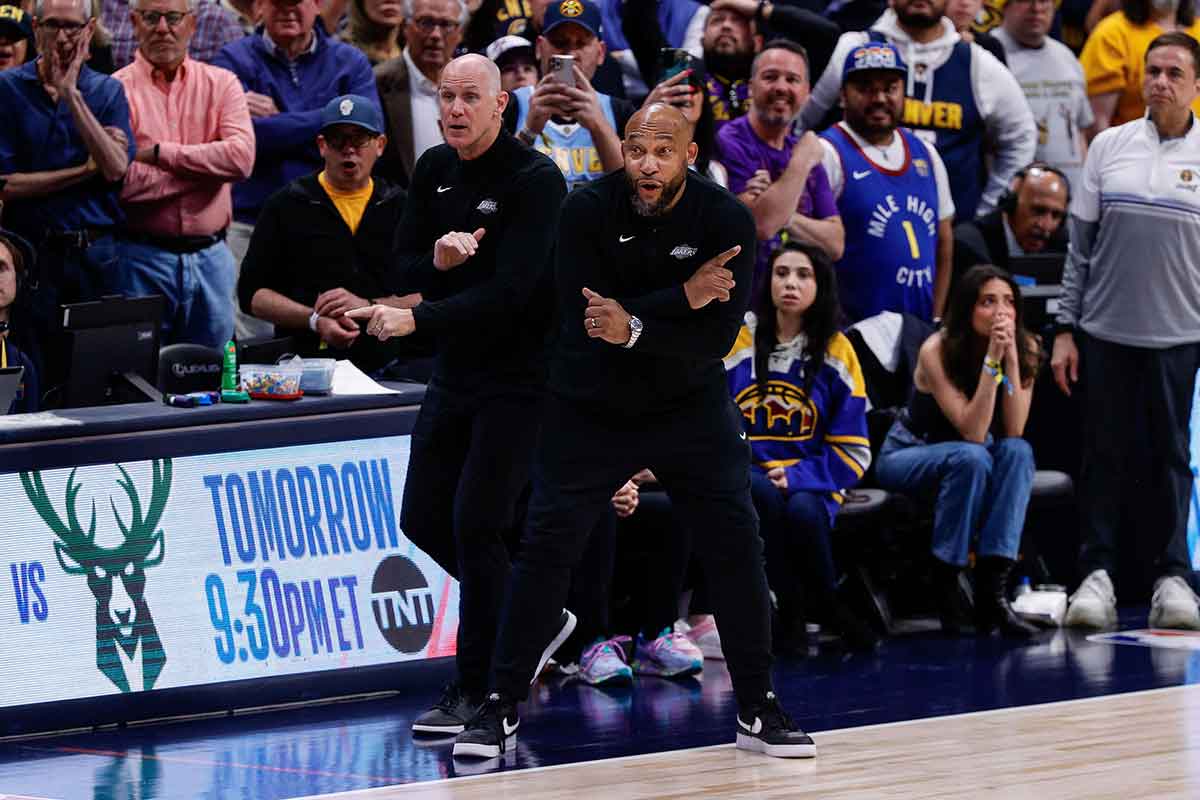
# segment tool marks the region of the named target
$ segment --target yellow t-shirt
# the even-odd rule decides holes
[[[352,233],[356,233],[366,207],[373,191],[373,179],[368,181],[366,187],[360,190],[348,193],[340,192],[327,181],[323,171],[318,176],[318,181],[328,195]]]
[[[1087,94],[1091,96],[1119,92],[1118,102],[1110,125],[1115,126],[1143,116],[1145,111],[1142,89],[1144,74],[1145,53],[1150,43],[1165,31],[1155,23],[1133,25],[1123,12],[1116,12],[1104,18],[1096,27],[1088,38],[1080,57],[1087,84]],[[1200,21],[1184,31],[1195,38],[1200,38]],[[1200,115],[1200,97],[1193,104],[1193,110]]]

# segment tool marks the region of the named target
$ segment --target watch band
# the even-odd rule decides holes
[[[628,341],[622,346],[626,349],[631,349],[635,345],[641,334],[643,329],[643,325],[640,319],[635,316],[631,316],[629,324],[630,335]]]
[[[320,315],[314,310],[311,314],[308,321],[308,326],[311,331],[315,333],[317,332],[317,323],[320,317]]]
[[[1077,330],[1077,325],[1072,323],[1056,322],[1054,325],[1054,335],[1056,338],[1059,334],[1066,333],[1074,334]]]

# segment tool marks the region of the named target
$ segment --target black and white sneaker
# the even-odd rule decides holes
[[[468,757],[489,759],[500,757],[511,747],[515,746],[516,734],[520,722],[515,703],[497,693],[491,693],[467,723],[464,730],[456,737],[453,752],[453,757]]]
[[[560,624],[558,633],[547,646],[542,653],[537,666],[530,681],[531,686],[536,681],[555,652],[564,644],[576,627],[577,619],[569,610],[563,609],[560,618]]]
[[[412,725],[412,731],[416,733],[447,736],[457,734],[463,731],[468,720],[472,717],[479,705],[479,701],[473,703],[457,681],[453,681],[444,687],[442,696],[431,708],[416,718]]]
[[[762,753],[769,756],[788,758],[811,758],[816,756],[816,747],[812,739],[798,727],[784,710],[773,692],[768,692],[763,701],[745,712],[739,712],[736,745],[738,749]]]

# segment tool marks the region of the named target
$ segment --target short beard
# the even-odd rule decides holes
[[[902,25],[906,27],[924,30],[930,29],[941,24],[942,17],[934,17],[917,14],[902,14],[897,11],[897,18]]]
[[[626,173],[627,184],[629,188],[631,205],[638,216],[645,217],[654,217],[661,216],[671,205],[679,194],[687,175],[687,167],[674,181],[664,184],[658,200],[653,203],[648,203],[640,198],[637,187],[637,181]]]
[[[895,115],[891,116],[893,121],[891,125],[883,126],[879,126],[871,124],[866,121],[866,114],[856,115],[847,112],[844,116],[846,124],[853,130],[865,138],[869,140],[877,136],[894,131],[899,126],[899,118]]]
[[[798,115],[777,114],[764,108],[762,109],[756,109],[752,106],[751,111],[760,121],[763,125],[773,128],[787,127],[792,125]]]
[[[704,55],[704,62],[706,70],[711,74],[730,80],[749,80],[753,59],[753,53],[745,53],[722,54],[705,48]]]

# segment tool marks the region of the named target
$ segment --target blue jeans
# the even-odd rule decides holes
[[[782,492],[762,473],[754,469],[751,473],[751,494],[760,522],[760,534],[764,541],[767,576],[785,615],[794,613],[790,606],[799,605],[801,588],[809,606],[810,618],[821,619],[836,591],[836,575],[830,542],[832,523],[823,495],[810,491]]]
[[[177,254],[144,243],[125,240],[121,242],[121,264],[114,274],[116,291],[128,295],[161,294],[166,300],[160,335],[160,345],[179,343],[199,344],[220,349],[234,335],[234,321],[236,271],[232,255],[223,241],[195,253]]]
[[[1032,448],[1023,438],[988,439],[984,445],[960,441],[925,444],[898,421],[890,430],[877,460],[876,474],[879,485],[884,489],[914,494],[937,492],[932,549],[933,555],[947,564],[965,566],[972,538],[978,530],[978,555],[1016,559],[1035,472]]]

